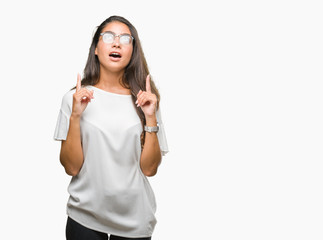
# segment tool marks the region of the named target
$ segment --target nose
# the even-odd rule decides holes
[[[113,43],[113,46],[118,47],[120,46],[120,37],[119,36],[115,36]]]

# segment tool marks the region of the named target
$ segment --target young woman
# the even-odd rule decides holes
[[[147,65],[136,29],[128,20],[119,16],[111,16],[99,26],[93,38],[84,72],[83,80],[78,74],[76,87],[67,92],[63,97],[54,136],[54,140],[61,140],[60,160],[65,169],[66,173],[72,176],[68,190],[70,195],[67,205],[67,212],[66,239],[71,240],[85,240],[114,239],[151,239],[156,221],[154,214],[156,209],[154,194],[146,176],[155,176],[162,157],[169,151],[159,108],[159,93],[150,77]]]

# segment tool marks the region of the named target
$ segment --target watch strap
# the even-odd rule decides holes
[[[156,134],[159,130],[159,126],[158,125],[156,126],[146,126],[145,124],[144,129],[144,131],[152,133],[150,132],[156,132]]]

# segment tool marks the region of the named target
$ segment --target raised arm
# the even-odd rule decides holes
[[[154,176],[157,172],[157,170],[162,158],[158,140],[157,133],[153,132],[145,132],[145,141],[140,161],[140,166],[143,173],[147,176]],[[146,121],[146,126],[157,126],[156,111],[157,99],[156,95],[151,92],[150,78],[148,74],[146,81],[146,91],[142,91],[140,90],[137,96],[137,103],[138,108],[140,106],[143,111],[145,115]]]
[[[81,141],[80,124],[80,119],[83,112],[93,97],[93,91],[91,91],[86,88],[81,88],[81,77],[78,73],[76,91],[73,95],[73,103],[72,112],[70,118],[69,130],[67,136],[66,140],[62,140],[61,146],[60,157],[60,161],[68,175],[75,176],[79,173],[84,161],[83,152]]]

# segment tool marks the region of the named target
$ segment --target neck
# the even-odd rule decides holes
[[[96,85],[100,86],[107,89],[111,88],[122,87],[121,83],[122,81],[122,77],[124,73],[124,71],[116,72],[107,71],[107,70],[101,67],[100,70],[100,75],[98,83]]]

